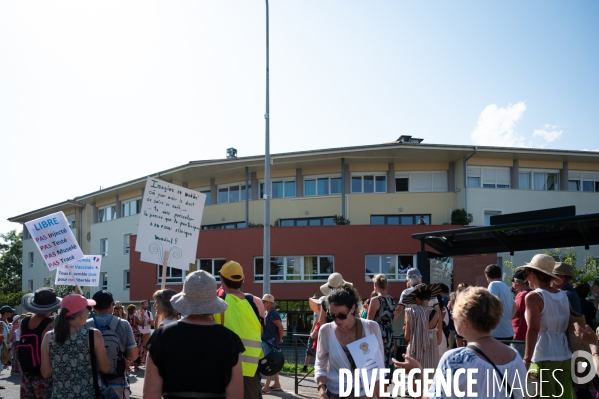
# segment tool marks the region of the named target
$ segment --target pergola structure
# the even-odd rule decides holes
[[[429,254],[425,249],[426,244],[442,256],[453,256],[508,252],[512,255],[518,251],[566,247],[583,246],[588,250],[590,246],[599,244],[599,213],[575,216],[575,206],[565,207],[502,215],[492,216],[490,226],[456,229],[424,233],[416,233],[411,236],[421,242],[421,250],[418,254],[418,265],[423,277],[423,281],[429,281],[430,276],[429,263]]]

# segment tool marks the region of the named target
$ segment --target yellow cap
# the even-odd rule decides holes
[[[219,272],[221,276],[229,280],[237,282],[244,280],[244,275],[242,266],[237,262],[233,261],[229,261],[223,265]]]

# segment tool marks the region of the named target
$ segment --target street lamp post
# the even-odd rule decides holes
[[[269,115],[269,11],[268,0],[265,0],[266,4],[266,99],[265,126],[265,162],[264,185],[264,236],[263,259],[263,294],[270,294],[270,202],[271,196],[270,173],[270,148]]]

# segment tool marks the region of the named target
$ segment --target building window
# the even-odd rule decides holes
[[[510,188],[510,172],[509,168],[501,168],[469,167],[467,181],[469,187],[498,188]]]
[[[136,199],[128,200],[126,201],[121,203],[122,211],[122,217],[125,217],[133,215],[140,213],[141,209],[142,200],[143,199],[140,198]]]
[[[108,256],[108,239],[106,238],[100,240],[100,254],[104,257]]]
[[[555,191],[559,190],[559,173],[551,171],[519,171],[519,188],[523,189],[544,190]]]
[[[99,223],[108,221],[116,219],[117,215],[116,214],[116,205],[109,205],[111,206],[101,207],[103,208],[98,208],[98,221]]]
[[[198,188],[192,189],[206,195],[205,200],[205,205],[211,205],[211,192],[210,188],[209,188],[203,187],[205,188]]]
[[[569,172],[568,181],[568,190],[571,191],[595,192],[599,192],[599,173],[587,172]]]
[[[123,252],[125,255],[130,253],[130,242],[131,234],[125,234],[124,237],[124,252]]]
[[[415,215],[371,215],[370,222],[371,225],[399,225],[430,224],[431,216],[430,214],[419,214]]]
[[[236,202],[245,201],[246,195],[245,184],[239,183],[227,185],[220,185],[218,188],[218,204],[227,203],[231,203]],[[251,201],[251,186],[248,186],[248,197]]]
[[[28,230],[24,224],[23,227],[23,240],[30,239],[31,237],[31,236]]]
[[[75,228],[75,219],[76,219],[75,215],[70,215],[66,217],[70,228],[73,229]]]
[[[387,190],[386,185],[386,175],[379,174],[381,175],[352,175],[351,180],[351,193],[386,193]]]
[[[100,282],[101,290],[107,290],[108,288],[107,272],[101,272],[100,275]]]
[[[247,227],[245,222],[230,222],[232,223],[227,223],[208,225],[204,225],[200,228],[203,230],[213,230],[226,229],[243,228]]]
[[[28,267],[33,268],[34,266],[34,252],[28,252]]]
[[[295,180],[284,180],[280,181],[271,181],[271,198],[296,197],[296,184]],[[260,183],[260,198],[264,198],[264,183]]]
[[[341,177],[321,177],[315,176],[313,177],[308,177],[304,178],[304,196],[321,196],[330,195],[341,194],[342,191],[341,186]]]
[[[420,192],[447,192],[448,188],[447,181],[447,171],[439,171],[423,172],[417,171],[419,172],[400,172],[396,173],[396,192],[398,192],[398,187],[401,191]]]
[[[226,262],[226,259],[222,259],[197,259],[196,263],[199,269],[203,270],[213,275],[218,282],[220,279],[219,271]]]
[[[311,218],[289,219],[281,219],[279,223],[280,226],[327,226],[336,225],[334,217],[320,217],[318,218]]]
[[[271,257],[271,266],[270,273],[272,281],[326,281],[329,275],[334,272],[334,256],[280,256],[278,257]],[[255,281],[262,281],[264,268],[263,262],[263,258],[254,258],[254,269]]]
[[[406,272],[415,262],[415,255],[367,255],[365,258],[365,269],[366,281],[371,281],[375,274],[384,274],[388,280],[405,281],[406,279]]]
[[[167,283],[183,283],[183,270],[169,267],[168,266],[166,270],[165,281]],[[162,273],[163,265],[157,265],[158,271],[157,284],[161,284],[162,277]]]
[[[130,271],[128,270],[124,270],[123,274],[124,288],[125,290],[130,289]]]
[[[492,216],[500,215],[503,213],[500,211],[484,211],[484,226],[491,226],[491,220],[490,220]]]
[[[33,280],[31,279],[29,280],[28,281],[27,286],[27,290],[31,292],[32,290],[33,292]]]

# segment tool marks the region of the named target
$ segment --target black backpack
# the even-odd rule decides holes
[[[40,375],[41,353],[40,354],[41,344],[43,339],[42,334],[46,328],[54,319],[49,318],[45,318],[35,329],[31,330],[28,327],[28,323],[32,317],[25,317],[21,323],[21,336],[17,346],[17,355],[23,373],[27,376],[35,376]]]
[[[110,323],[106,325],[99,326],[95,319],[86,321],[86,327],[96,327],[101,333],[104,341],[104,345],[110,366],[108,372],[102,374],[105,379],[123,378],[125,376],[126,366],[125,352],[121,350],[119,337],[116,331],[120,320],[121,319],[115,316],[111,316]]]

